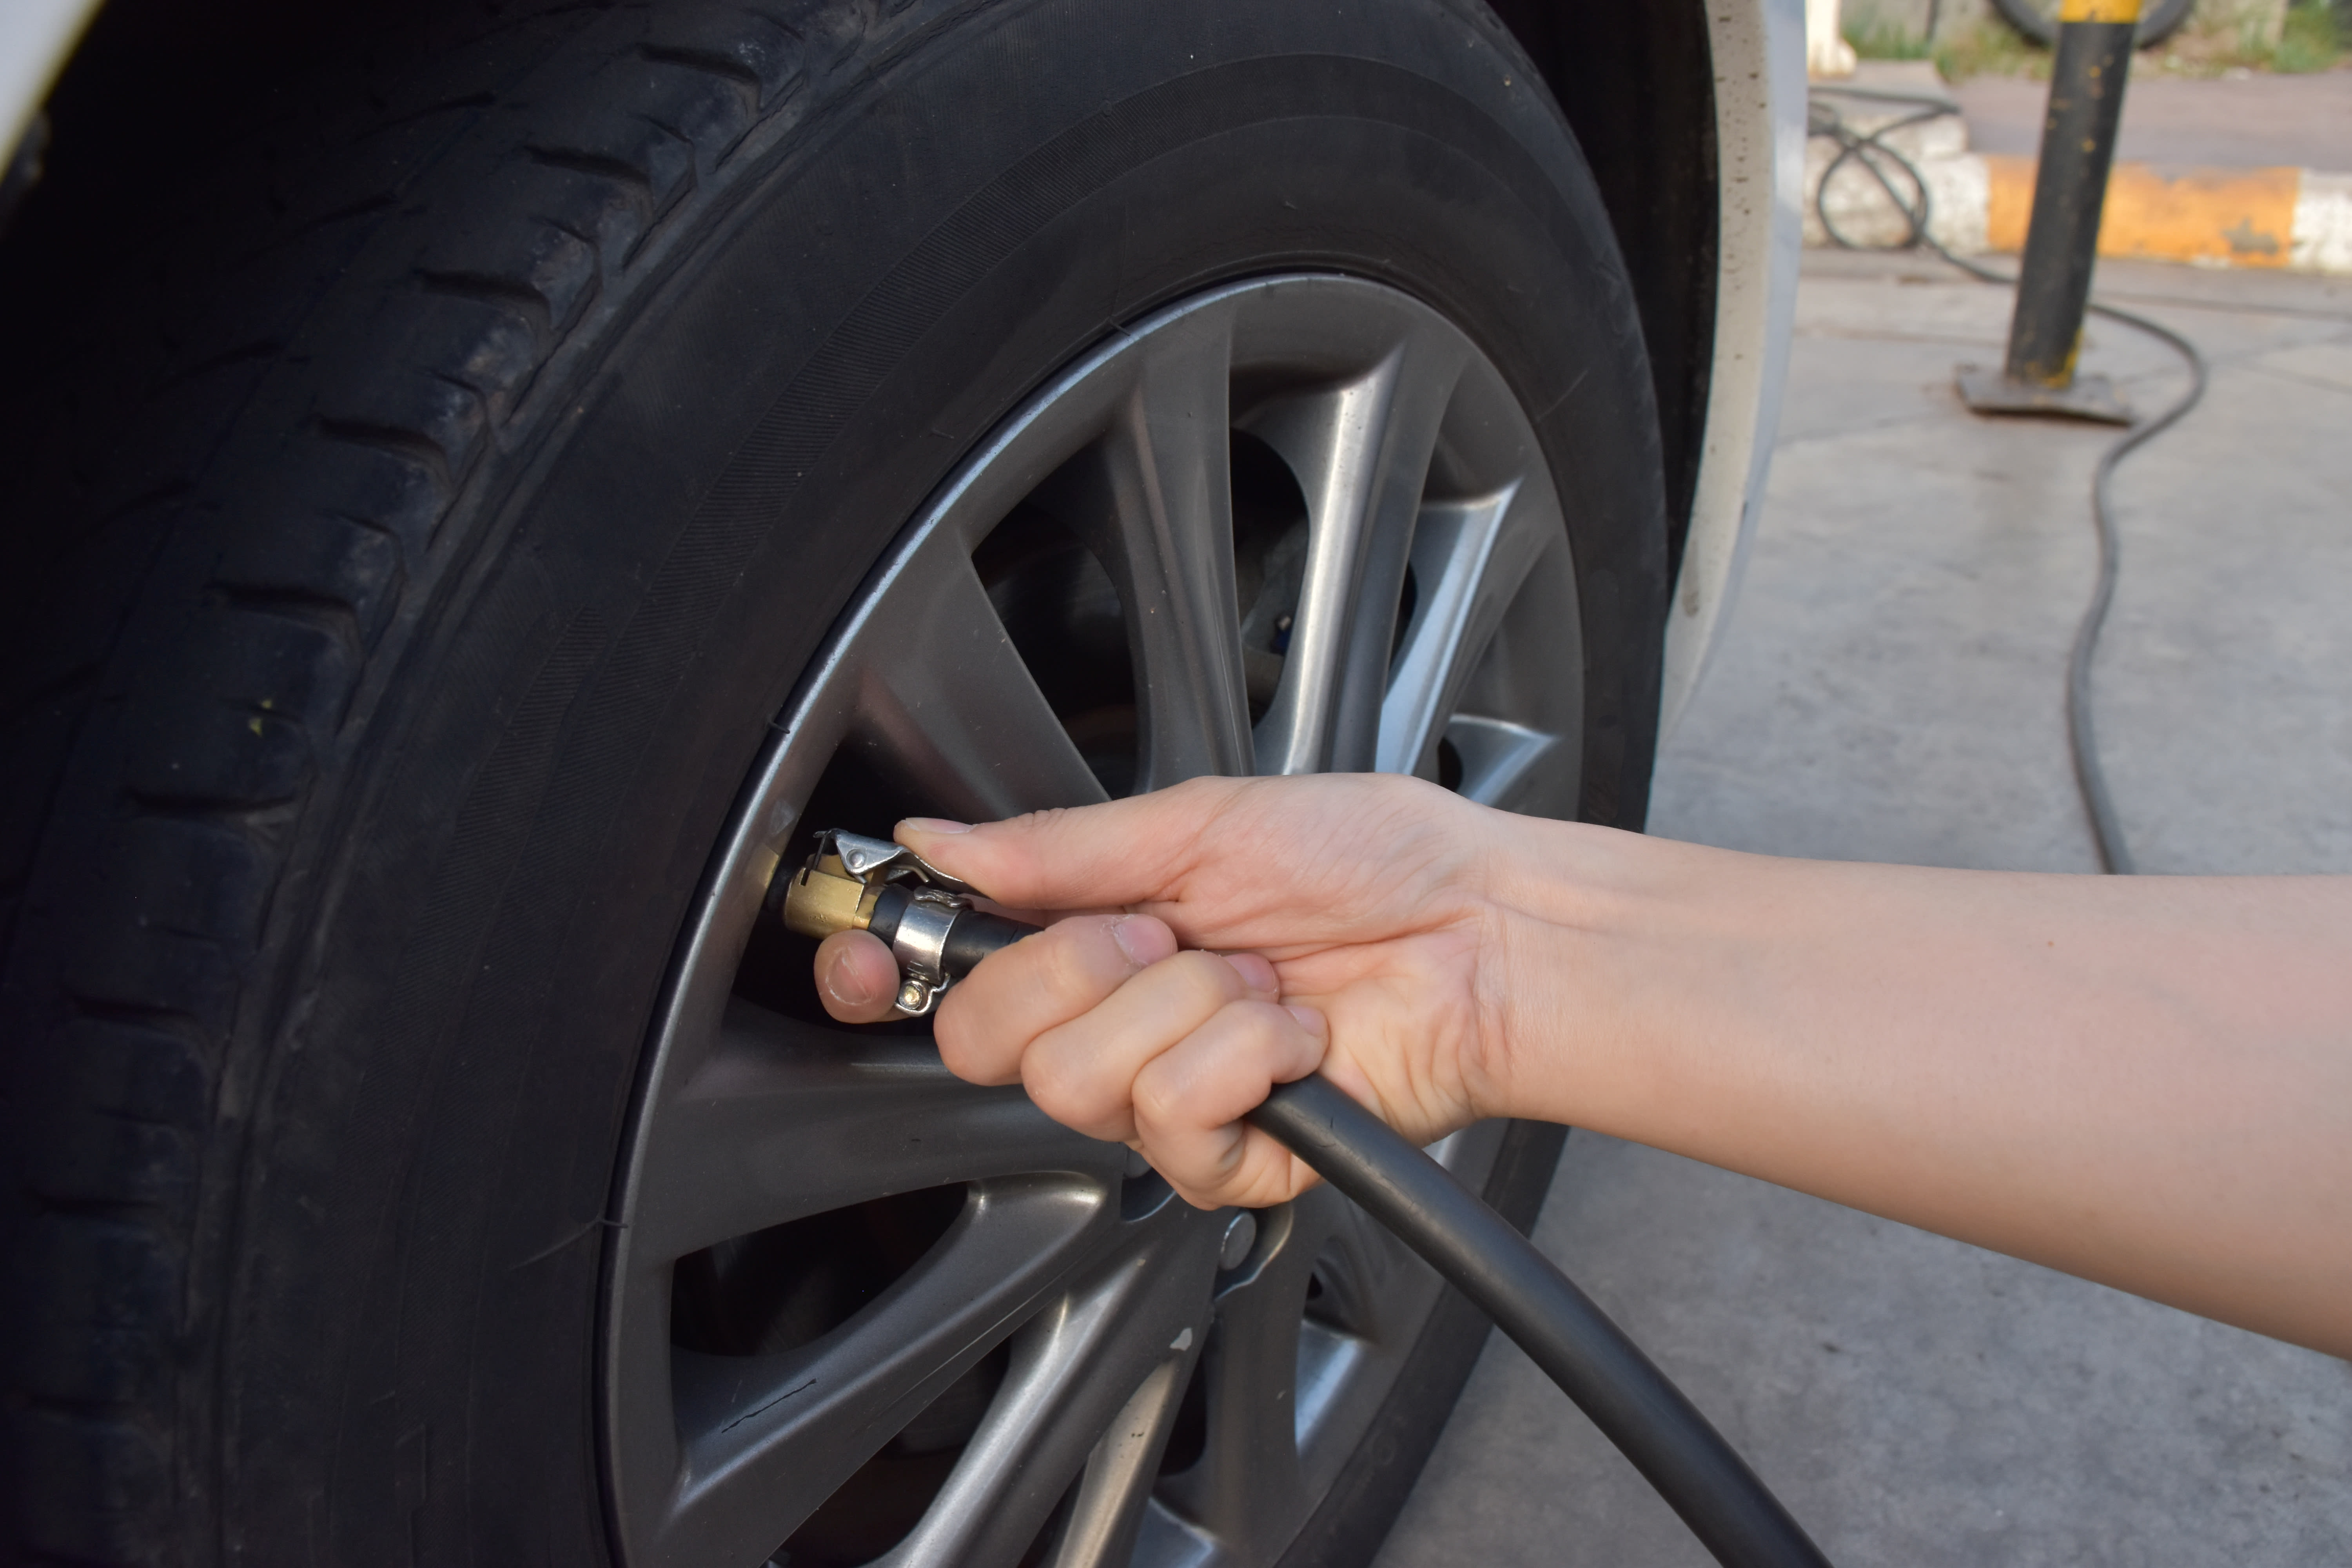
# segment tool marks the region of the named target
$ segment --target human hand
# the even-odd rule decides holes
[[[1409,1137],[1423,1143],[1499,1109],[1497,1058],[1501,1049],[1496,920],[1484,889],[1496,816],[1422,782],[1391,776],[1326,775],[1258,780],[1200,779],[1148,796],[966,828],[917,819],[898,825],[898,837],[940,868],[1022,911],[1085,910],[989,959],[942,999],[935,1033],[947,1066],[975,1083],[1021,1082],[1045,1112],[1084,1132],[1139,1148],[1185,1198],[1202,1206],[1282,1203],[1314,1181],[1311,1172],[1269,1136],[1239,1121],[1273,1086],[1319,1069]],[[866,932],[838,932],[819,948],[816,974],[828,1011],[846,1022],[887,1017],[897,976],[887,947]]]

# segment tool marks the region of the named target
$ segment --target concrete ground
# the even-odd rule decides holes
[[[2262,75],[2235,79],[2163,79],[2136,74],[2127,86],[2116,157],[2166,164],[2240,167],[2283,165],[2333,171],[2352,170],[2352,68],[2302,75]],[[1981,153],[2037,155],[2049,89],[2047,82],[1987,74],[1946,89],[1962,106],[1972,150]]]
[[[2352,1365],[1651,1150],[1575,1134],[1537,1237],[1710,1414],[1839,1563],[1969,1568],[2056,1564],[2311,1565],[2352,1563]],[[1744,591],[1712,673],[1660,761],[1653,831],[1747,850],[1959,866],[2089,870],[2095,862],[2068,772],[2061,692],[2067,647],[2094,569],[2085,487],[2107,432],[2051,424],[1978,422],[1953,400],[1953,362],[1999,358],[2008,299],[1927,260],[1811,255],[1779,456]],[[2103,747],[2127,833],[2151,872],[2352,871],[2352,280],[2103,264],[2101,289],[2189,332],[2214,363],[2206,405],[2120,473],[2123,582],[2096,679]],[[1668,1510],[1513,1346],[1493,1341],[1385,1551],[1380,1567],[1700,1564],[1706,1560]],[[2084,360],[2157,407],[2182,384],[2166,352],[2124,329],[2094,323]]]

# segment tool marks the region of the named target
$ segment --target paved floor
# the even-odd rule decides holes
[[[2318,1565],[2352,1562],[2352,1366],[1666,1154],[1581,1133],[1572,1138],[1538,1237],[1712,1415],[1840,1563],[1967,1568],[2039,1564]],[[2084,492],[2104,435],[2082,427],[1975,422],[1948,391],[1953,361],[1998,355],[2006,298],[1925,261],[1811,257],[1769,505],[1719,663],[1661,759],[1654,831],[1748,850],[1967,866],[2087,869],[2093,863],[2066,766],[2060,679],[2094,556]],[[2108,764],[2133,844],[2153,871],[2352,871],[2352,280],[2104,266],[2101,283],[2191,333],[2215,363],[2209,404],[2119,476],[2125,574],[2097,688]],[[1380,1565],[1697,1565],[1706,1560],[1669,1512],[1512,1346],[1492,1342]],[[2154,405],[2180,384],[2164,353],[2121,329],[2094,325],[2084,358]]]

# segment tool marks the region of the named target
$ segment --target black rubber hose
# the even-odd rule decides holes
[[[1396,1236],[1490,1317],[1611,1439],[1726,1568],[1827,1568],[1827,1559],[1759,1479],[1703,1415],[1614,1323],[1524,1237],[1443,1167],[1318,1074],[1276,1088],[1246,1120],[1272,1135]]]
[[[2070,657],[2067,704],[2070,735],[2076,774],[2104,868],[2112,874],[2127,875],[2137,871],[2101,766],[2093,724],[2092,670],[2097,646],[2114,595],[2119,568],[2120,544],[2109,490],[2113,473],[2125,458],[2185,416],[2202,399],[2210,374],[2201,353],[2184,336],[2147,317],[2093,301],[2090,310],[2147,332],[2171,346],[2186,361],[2192,378],[2189,389],[2161,414],[2139,423],[2108,447],[2100,458],[2093,482],[2093,507],[2099,544],[2099,573],[2094,595],[2081,622]]]
[[[1276,1088],[1245,1120],[1269,1133],[1402,1240],[1494,1321],[1583,1410],[1727,1568],[1828,1568],[1828,1561],[1767,1488],[1700,1413],[1619,1328],[1520,1233],[1433,1159],[1318,1074]],[[948,974],[958,979],[991,953],[1037,931],[1035,926],[973,910],[957,917],[942,957]],[[896,923],[898,907],[886,892],[872,929]]]

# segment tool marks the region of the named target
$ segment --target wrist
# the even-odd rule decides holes
[[[1643,1134],[1673,1078],[1703,1068],[1688,1059],[1706,1026],[1696,1021],[1738,1009],[1727,992],[1752,964],[1740,950],[1761,939],[1770,924],[1741,914],[1753,904],[1752,875],[1771,861],[1587,824],[1544,822],[1517,828],[1493,874],[1494,964],[1484,1067],[1496,1114],[1520,1116],[1632,1135]]]

